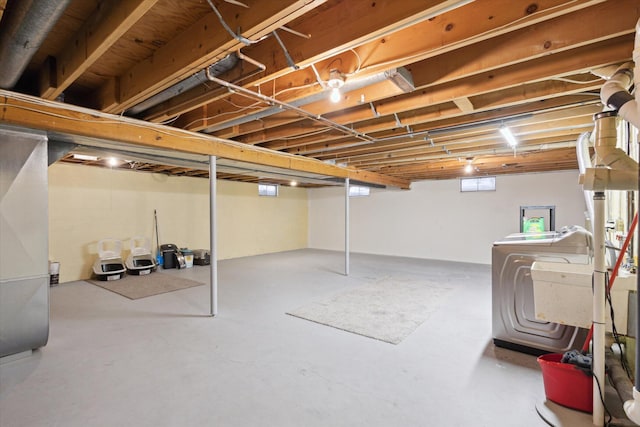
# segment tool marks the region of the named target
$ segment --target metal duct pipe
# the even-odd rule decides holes
[[[193,88],[208,81],[205,71],[203,70],[185,79],[162,91],[140,103],[130,108],[126,114],[136,115],[163,102],[176,96],[183,92]],[[238,56],[234,54],[230,54],[208,67],[212,75],[218,76],[234,68],[238,62]]]
[[[32,57],[40,47],[48,34],[60,17],[70,2],[70,0],[15,0],[9,2],[0,26],[0,88],[11,89],[15,86]]]
[[[390,80],[400,89],[407,92],[416,88],[411,88],[413,81],[410,72],[403,67],[399,67],[362,78],[345,82],[341,89],[344,93],[360,89],[386,80]],[[264,118],[282,112],[281,106],[275,106],[255,113],[244,115],[236,119],[225,122],[221,124],[211,126],[203,130],[204,133],[212,133],[221,129],[239,125]],[[305,97],[286,103],[293,107],[302,107],[306,105],[326,99],[327,94],[324,90]]]
[[[359,139],[370,142],[374,142],[374,139],[363,133],[357,131],[348,127],[334,122],[319,115],[312,114],[289,103],[284,102],[253,91],[218,78],[212,75],[207,67],[205,71],[208,79],[213,82],[225,87],[234,92],[266,103],[272,105],[278,106],[288,110],[297,112],[302,116],[310,119],[314,121],[322,123],[332,128]]]

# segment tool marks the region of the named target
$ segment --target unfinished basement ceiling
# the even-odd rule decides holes
[[[610,67],[631,60],[635,26],[640,16],[640,3],[636,0],[528,0],[422,1],[299,0],[261,1],[157,0],[67,0],[68,4],[18,77],[16,86],[3,89],[204,134],[404,180],[446,179],[465,176],[464,165],[471,163],[474,175],[532,172],[576,169],[575,142],[580,134],[592,130],[592,114],[602,110],[598,92]],[[0,0],[0,45],[16,35],[9,32],[11,10],[21,3],[32,3],[36,9],[53,0]],[[508,145],[498,130],[507,125],[519,141],[515,150]],[[255,181],[255,176],[220,172],[222,178]],[[337,103],[330,100],[332,86],[340,86]],[[162,168],[161,164],[140,162],[140,168]],[[199,175],[196,168],[185,168],[176,173]],[[7,60],[0,57],[0,74],[6,73]]]
[[[136,148],[132,150],[121,144],[105,141],[96,141],[80,140],[76,139],[71,144],[72,149],[57,160],[67,163],[121,170],[155,173],[176,176],[183,176],[205,178],[209,178],[209,160],[208,156],[179,153],[172,151],[153,149]],[[216,158],[216,178],[252,183],[265,183],[292,186],[311,187],[343,185],[343,181],[320,174],[308,173],[220,158]],[[59,135],[49,135],[50,145],[69,144],[66,137]]]

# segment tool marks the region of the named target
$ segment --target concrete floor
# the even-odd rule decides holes
[[[536,403],[544,399],[542,379],[535,357],[493,347],[491,336],[491,311],[490,266],[355,254],[351,256],[351,276],[343,277],[343,254],[329,251],[303,250],[219,262],[219,316],[207,318],[209,297],[207,285],[133,301],[85,282],[65,283],[51,289],[51,331],[48,345],[28,357],[0,365],[0,426],[25,426],[405,426],[546,426],[536,412]],[[289,316],[285,312],[331,294],[351,289],[385,277],[437,281],[450,289],[446,304],[401,343],[394,345]],[[208,268],[196,266],[192,269],[164,271],[208,283]]]

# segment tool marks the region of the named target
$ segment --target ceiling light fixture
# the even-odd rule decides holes
[[[83,154],[80,154],[74,153],[73,156],[74,159],[88,161],[97,161],[99,157],[95,156]]]
[[[339,102],[341,99],[340,87],[344,86],[344,78],[342,74],[336,69],[331,69],[329,79],[327,85],[331,90],[330,96],[330,100],[335,103]]]
[[[518,145],[518,141],[517,140],[511,131],[510,128],[505,125],[500,126],[500,132],[504,138],[509,144],[510,146],[514,148]]]
[[[291,181],[290,184],[290,186],[294,187],[297,186],[297,182],[295,181]]]
[[[465,173],[469,174],[473,172],[472,159],[467,159],[467,164],[466,164],[464,169]]]
[[[117,159],[114,157],[110,157],[108,160],[109,167],[110,166],[117,166],[118,164],[118,159]]]

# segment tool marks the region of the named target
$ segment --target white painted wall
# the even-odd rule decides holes
[[[370,197],[350,198],[350,249],[355,252],[490,264],[492,242],[511,233],[519,232],[520,205],[556,205],[556,230],[565,225],[584,225],[584,199],[579,185],[577,171],[496,176],[496,192],[460,193],[459,180],[425,181],[413,183],[410,191],[373,190]],[[309,190],[309,248],[344,250],[344,188],[322,188]]]
[[[91,278],[92,264],[97,258],[97,241],[106,238],[115,238],[123,240],[126,258],[130,238],[139,235],[147,236],[155,242],[153,216],[154,208],[158,212],[160,241],[194,249],[209,248],[209,184],[207,179],[156,174],[57,163],[49,166],[49,259],[61,263],[60,282]],[[282,187],[277,198],[258,197],[256,184],[219,180],[217,184],[218,195],[217,199],[218,251],[220,259],[307,248],[307,193],[305,189]]]

